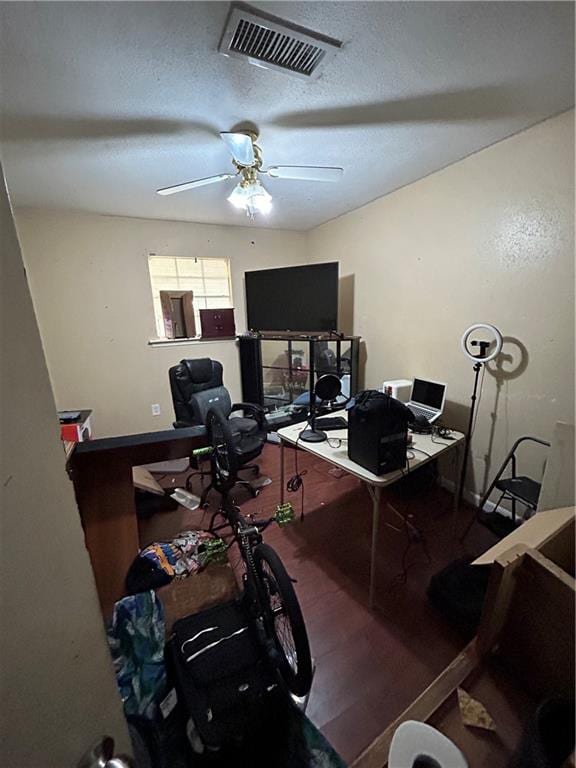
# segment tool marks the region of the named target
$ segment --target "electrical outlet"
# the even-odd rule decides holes
[[[152,404],[151,406],[152,416],[156,416],[160,415],[161,411],[160,406],[159,404]]]

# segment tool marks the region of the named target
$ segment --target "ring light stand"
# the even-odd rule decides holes
[[[484,323],[478,323],[469,327],[464,333],[461,340],[462,349],[465,355],[475,362],[473,369],[475,373],[473,392],[471,398],[471,404],[468,427],[466,435],[464,453],[459,485],[457,507],[460,508],[462,500],[471,442],[480,370],[484,364],[497,357],[501,352],[503,341],[501,333],[495,326]],[[470,337],[474,332],[481,330],[486,331],[493,335],[492,341],[480,341],[474,340],[470,341]],[[469,347],[479,347],[479,352],[475,355]],[[494,348],[489,353],[489,348],[494,343]]]
[[[326,440],[327,436],[325,431],[315,429],[316,411],[316,399],[323,401],[335,400],[341,392],[341,383],[339,378],[333,374],[325,374],[320,377],[313,388],[310,393],[310,417],[309,424],[310,428],[302,431],[299,435],[299,439],[305,442],[322,442]],[[313,366],[311,363],[311,374],[313,377]]]

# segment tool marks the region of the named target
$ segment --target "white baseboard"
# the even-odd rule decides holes
[[[477,493],[472,492],[465,487],[463,495],[463,499],[477,509],[481,500],[481,496]],[[438,481],[440,486],[452,493],[455,493],[455,482],[447,478],[440,476]],[[489,500],[486,503],[484,508],[486,512],[493,512],[496,508],[496,504]],[[511,514],[505,507],[501,506],[498,510],[505,516],[511,516]]]

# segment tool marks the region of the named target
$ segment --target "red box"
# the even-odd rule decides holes
[[[80,416],[75,422],[69,423],[60,423],[61,435],[61,440],[68,442],[82,442],[90,439],[92,434],[91,419],[91,411],[81,411]]]

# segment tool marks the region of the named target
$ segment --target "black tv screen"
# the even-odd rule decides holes
[[[338,262],[333,262],[291,267],[245,272],[247,317],[248,329],[252,331],[281,331],[314,332],[338,330]]]

